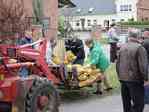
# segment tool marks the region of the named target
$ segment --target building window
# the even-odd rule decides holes
[[[120,11],[132,11],[132,5],[120,5]]]
[[[123,22],[126,20],[122,19],[119,21]]]
[[[112,18],[112,22],[115,22],[117,20],[113,19]]]
[[[91,20],[88,20],[88,26],[91,26]]]
[[[80,26],[80,21],[78,21],[80,20],[76,21],[76,26]]]
[[[123,11],[123,5],[120,5],[120,11]]]
[[[129,5],[129,11],[132,11],[132,5]]]
[[[124,11],[128,11],[128,5],[124,5]]]
[[[146,16],[145,21],[148,21],[149,19],[149,17],[148,19]]]
[[[97,20],[94,20],[94,25],[97,25]]]

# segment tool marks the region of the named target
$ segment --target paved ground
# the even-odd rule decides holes
[[[63,104],[62,104],[61,108],[61,112],[122,112],[122,107],[120,95],[112,95],[114,96],[109,96],[102,98],[95,97],[87,99],[82,100],[69,103],[68,102]],[[149,112],[149,106],[145,108],[145,112]]]
[[[64,102],[61,106],[60,112],[123,112],[122,109],[122,107],[121,98],[119,94],[115,94],[113,95],[102,97],[102,98],[97,96],[93,96],[89,98],[82,99],[70,101],[68,102]],[[76,34],[82,39],[86,38],[90,36],[89,33],[85,33],[84,32]],[[108,57],[109,57],[110,53],[109,55],[109,46],[103,46],[103,48]],[[149,112],[149,106],[146,106],[145,111],[143,112]]]

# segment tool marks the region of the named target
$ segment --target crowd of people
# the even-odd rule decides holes
[[[108,32],[109,42],[111,46],[110,52],[112,56],[111,57],[111,62],[116,62],[116,69],[121,86],[121,92],[124,111],[125,112],[143,112],[145,103],[148,103],[149,91],[149,83],[148,79],[149,63],[149,28],[146,28],[142,31],[138,29],[133,28],[129,28],[128,35],[128,40],[129,41],[124,44],[118,49],[117,48],[118,36],[113,25],[111,25],[111,27],[109,31]],[[95,66],[96,68],[101,70],[102,76],[102,80],[101,80],[101,76],[100,78],[97,82],[97,89],[96,94],[102,94],[101,83],[101,81],[103,81],[107,89],[107,90],[111,90],[112,88],[108,82],[107,79],[107,74],[105,74],[105,72],[109,66],[110,62],[107,57],[102,48],[102,46],[99,41],[101,38],[101,29],[97,27],[93,28],[91,33],[91,37],[85,40],[85,44],[89,49],[89,55],[88,53],[89,61],[89,65],[91,66]]]
[[[123,45],[117,51],[116,44],[118,41],[117,36],[112,25],[112,29],[109,30],[109,37],[114,42],[110,43],[111,45],[111,49],[115,54],[114,60],[112,60],[113,63],[116,58],[116,68],[116,69],[121,86],[121,92],[123,105],[124,111],[122,112],[143,112],[145,103],[148,103],[149,89],[148,90],[149,84],[148,78],[149,52],[149,29],[147,28],[142,32],[141,30],[133,28],[130,28],[128,32],[128,42]],[[107,76],[104,73],[107,68],[108,68],[109,64],[109,63],[106,57],[101,48],[101,44],[97,41],[95,37],[97,37],[97,32],[94,32],[95,35],[91,38],[87,39],[85,43],[90,49],[90,64],[102,70],[103,75],[104,74],[104,78],[102,79],[106,79]],[[98,31],[98,37],[100,40],[100,30],[95,30]]]
[[[110,52],[112,58],[111,62],[116,62],[116,69],[121,86],[121,92],[124,112],[143,112],[144,106],[145,104],[148,100],[145,101],[145,93],[149,95],[148,93],[149,89],[145,89],[149,87],[148,75],[149,67],[149,28],[146,28],[142,31],[138,29],[132,28],[129,29],[128,34],[128,42],[123,45],[118,49],[117,50],[118,35],[117,35],[113,24],[111,27],[108,32],[109,42],[111,46]],[[103,91],[101,85],[102,80],[107,90],[108,91],[112,89],[112,88],[107,79],[107,74],[105,74],[105,72],[108,68],[110,64],[110,60],[109,60],[104,52],[100,43],[101,36],[102,32],[101,28],[97,27],[96,27],[94,28],[93,28],[91,33],[91,37],[86,39],[85,41],[85,45],[89,48],[89,52],[88,55],[89,61],[88,65],[94,67],[101,70],[102,76],[97,82],[97,90],[94,92],[97,94],[102,94]],[[66,51],[70,50],[77,56],[76,60],[74,60],[73,64],[78,64],[83,65],[83,64],[85,60],[85,55],[84,46],[82,40],[76,38],[74,39],[69,39],[65,41],[65,45]],[[32,43],[31,34],[27,31],[25,37],[21,40],[20,40],[19,44],[23,44]],[[21,73],[25,73],[23,69]],[[52,52],[50,49],[50,53]]]
[[[146,39],[144,40],[141,39],[141,31],[140,31],[137,29],[131,29],[129,32],[129,34],[128,39],[129,37],[128,43],[124,44],[120,49],[118,53],[117,64],[116,68],[121,85],[121,91],[123,104],[124,112],[143,112],[144,106],[144,99],[145,95],[144,84],[148,85],[148,56],[146,48],[147,43]],[[147,31],[149,35],[149,32],[149,31],[145,30],[144,33],[145,34],[146,34]],[[149,37],[149,36],[145,35],[143,36],[148,36],[143,38],[145,38]]]

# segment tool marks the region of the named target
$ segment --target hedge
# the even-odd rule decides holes
[[[149,25],[149,21],[131,21],[129,22],[120,22],[121,25]]]

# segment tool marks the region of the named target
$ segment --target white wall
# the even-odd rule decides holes
[[[115,0],[116,8],[116,12],[115,14],[101,15],[88,15],[80,16],[76,16],[71,19],[71,24],[73,28],[73,29],[78,30],[78,29],[82,29],[82,27],[80,19],[85,19],[85,29],[89,29],[92,28],[93,22],[95,20],[97,20],[97,25],[101,25],[104,26],[104,21],[107,20],[111,23],[110,24],[114,22],[112,21],[114,18],[115,22],[119,22],[123,19],[124,21],[128,21],[128,19],[130,19],[134,18],[134,20],[137,20],[137,4],[138,0]],[[132,6],[131,10],[132,9],[131,11],[121,11],[120,9],[121,5],[130,5]],[[76,21],[79,21],[80,22],[80,26],[76,26]],[[88,26],[88,20],[91,20],[91,26],[90,26]]]
[[[135,18],[133,19],[137,20],[137,5],[136,7],[138,0],[116,0],[116,3],[115,1],[117,8],[116,7],[117,11],[117,18],[119,22],[121,19],[125,19],[126,22],[128,19]],[[120,11],[120,6],[123,5],[132,5],[132,11]]]
[[[73,28],[73,29],[77,30],[78,29],[82,29],[81,23],[80,19],[85,19],[85,29],[89,29],[92,28],[93,24],[94,26],[94,20],[97,20],[97,25],[105,26],[104,25],[104,21],[107,20],[111,23],[110,24],[112,23],[112,19],[116,19],[116,14],[110,14],[112,15],[108,14],[110,15],[93,15],[79,16],[73,17],[73,18],[70,23],[71,23],[71,24]],[[80,26],[76,26],[76,22],[79,21],[80,21]],[[92,21],[91,22],[91,26],[88,26],[88,20]]]

